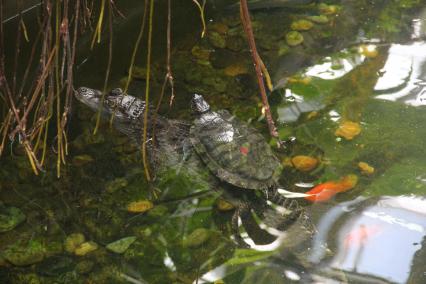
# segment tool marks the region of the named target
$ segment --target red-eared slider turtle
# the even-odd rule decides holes
[[[191,107],[196,116],[190,130],[190,140],[195,151],[211,172],[224,182],[242,189],[260,190],[265,193],[266,199],[286,208],[288,212],[280,226],[284,228],[295,221],[301,215],[301,210],[296,201],[283,198],[277,193],[279,177],[282,171],[282,166],[269,145],[258,131],[238,119],[225,110],[213,111],[201,95],[195,94],[191,102]],[[238,204],[232,219],[232,225],[234,236],[239,244],[246,245],[238,233],[238,217],[250,218],[250,211],[255,210],[257,214],[261,214],[262,209],[257,210],[247,202],[243,201]]]
[[[191,180],[197,180],[196,184],[207,184],[212,188],[222,187],[235,207],[231,227],[236,241],[241,245],[246,245],[239,233],[238,217],[241,217],[242,223],[249,235],[253,232],[253,227],[256,222],[250,214],[253,210],[261,219],[268,206],[266,201],[270,201],[287,209],[286,214],[282,214],[274,220],[273,228],[283,229],[297,219],[301,212],[300,208],[294,200],[285,199],[276,193],[277,183],[282,170],[281,165],[264,139],[255,129],[238,120],[226,111],[211,111],[209,106],[202,96],[195,95],[192,101],[192,106],[197,116],[190,129],[190,124],[182,121],[168,119],[158,115],[155,139],[155,147],[149,147],[151,161],[161,173],[161,169],[170,168],[184,168],[186,172],[191,174]],[[141,143],[143,124],[143,114],[146,106],[145,102],[135,97],[126,94],[120,89],[115,89],[103,95],[100,91],[84,87],[80,87],[75,93],[76,98],[96,111],[100,111],[108,118],[114,116],[113,123],[118,130],[133,138],[137,143]],[[258,236],[258,243],[265,243],[274,238],[266,236],[266,231]],[[183,159],[190,149],[192,144],[196,154]],[[265,193],[266,198],[257,195],[255,190]],[[203,163],[207,166],[208,171],[204,170]],[[153,118],[148,113],[148,119]]]
[[[254,129],[233,116],[227,110],[212,111],[209,105],[201,95],[195,94],[191,102],[191,107],[194,112],[196,117],[190,130],[190,140],[195,150],[204,162],[211,172],[215,174],[220,180],[231,184],[240,188],[249,189],[267,189],[276,185],[282,171],[282,167],[279,161],[272,151],[271,147],[266,142],[263,136]]]

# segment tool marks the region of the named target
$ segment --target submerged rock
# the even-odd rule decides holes
[[[302,19],[300,20],[294,21],[291,25],[291,29],[298,31],[304,31],[309,30],[313,27],[313,23],[311,21]]]
[[[126,237],[113,242],[108,244],[106,247],[109,250],[115,253],[120,254],[124,253],[129,247],[132,243],[136,241],[136,237],[134,236],[130,236],[132,237]]]
[[[304,41],[303,35],[300,33],[296,31],[291,31],[286,34],[286,41],[289,46],[296,46],[300,44]]]
[[[359,162],[358,165],[358,167],[363,175],[367,175],[368,176],[374,174],[375,170],[376,169],[367,163],[365,162]]]
[[[310,16],[306,17],[309,21],[319,24],[324,24],[329,22],[329,20],[327,16],[323,15],[313,15],[315,16]]]
[[[340,6],[336,5],[328,5],[324,3],[322,3],[318,5],[318,8],[321,14],[326,15],[333,15],[338,13],[341,8]]]
[[[208,37],[209,41],[212,45],[213,46],[217,48],[225,48],[226,46],[226,40],[222,35],[217,32],[213,32],[215,31],[208,33]]]
[[[83,256],[89,253],[98,249],[98,245],[94,242],[92,241],[88,241],[90,242],[85,242],[83,243],[75,249],[74,253],[78,256]]]
[[[83,234],[79,233],[72,233],[74,234],[70,234],[65,240],[64,245],[65,250],[70,253],[74,253],[76,249],[77,248],[83,243],[85,242],[85,238]]]
[[[4,232],[9,231],[13,229],[20,224],[26,219],[26,217],[22,211],[19,208],[10,206],[6,206],[2,203],[0,201],[0,232]]]
[[[154,206],[152,202],[148,200],[142,200],[138,201],[132,202],[127,205],[127,211],[133,213],[142,213],[147,211],[153,208]]]
[[[343,121],[339,126],[337,130],[335,131],[335,135],[338,136],[343,137],[347,140],[351,140],[355,137],[359,135],[361,131],[361,127],[359,123],[350,121]]]
[[[300,155],[293,157],[291,160],[292,165],[298,170],[304,172],[308,172],[312,170],[317,167],[318,164],[318,160],[316,158],[308,156],[303,155]]]
[[[31,240],[29,241],[19,241],[5,249],[3,253],[3,257],[9,262],[17,266],[25,266],[40,262],[44,259],[45,253],[44,255],[45,250],[43,244],[40,240]]]

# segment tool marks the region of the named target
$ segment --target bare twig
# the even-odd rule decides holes
[[[246,0],[240,0],[240,14],[242,22],[247,38],[252,56],[253,61],[255,68],[260,93],[262,100],[263,108],[265,112],[267,122],[269,130],[271,136],[278,137],[278,133],[273,119],[270,110],[270,108],[266,93],[266,89],[264,83],[262,69],[263,63],[257,51],[251,23],[250,16]]]

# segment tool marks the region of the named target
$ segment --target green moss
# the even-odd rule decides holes
[[[14,207],[9,207],[0,202],[0,232],[4,232],[12,230],[17,226],[23,222],[25,221],[26,217],[22,211],[18,208]]]
[[[300,33],[296,31],[291,31],[286,34],[286,41],[289,46],[296,46],[301,44],[304,40],[303,35]]]
[[[3,255],[6,260],[14,265],[19,266],[25,266],[39,262],[43,260],[45,255],[45,251],[44,244],[40,240],[35,239],[27,241],[18,241],[4,250]]]

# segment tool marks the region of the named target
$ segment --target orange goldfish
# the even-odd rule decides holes
[[[356,175],[351,174],[342,178],[338,181],[331,181],[320,184],[316,186],[306,193],[308,196],[305,197],[305,199],[314,202],[321,202],[326,201],[338,193],[347,191],[353,188],[357,184],[358,178]]]

